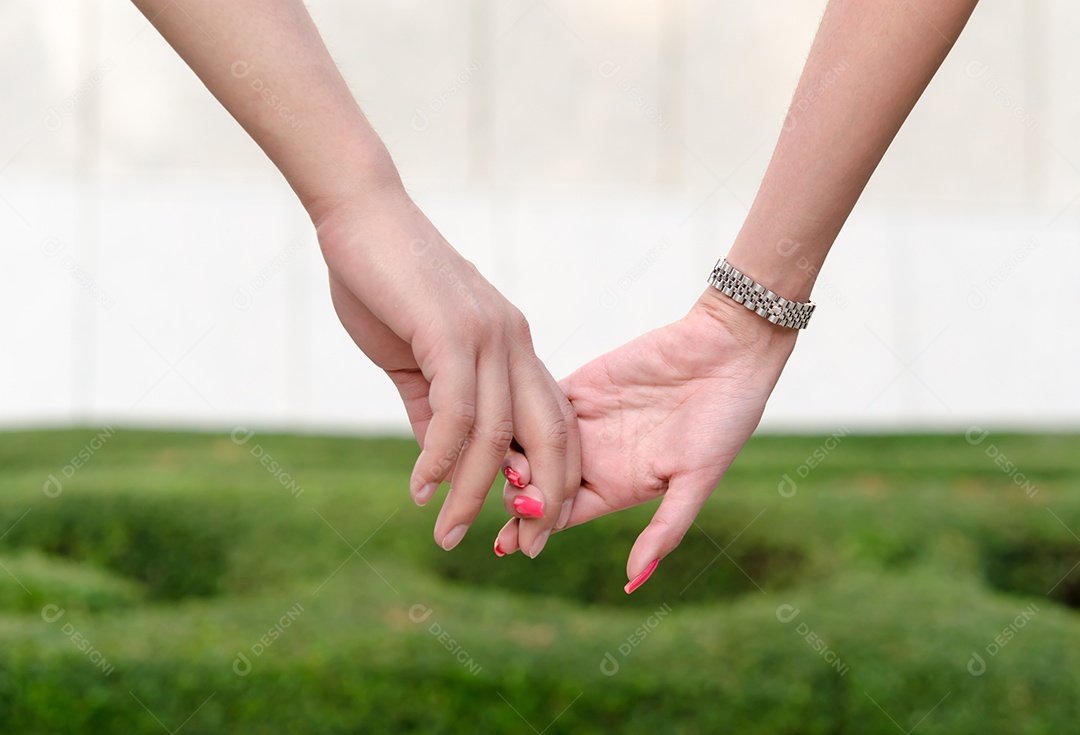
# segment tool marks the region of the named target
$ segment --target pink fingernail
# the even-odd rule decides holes
[[[419,490],[414,497],[414,501],[418,506],[423,507],[429,502],[437,489],[438,485],[437,483],[429,483]]]
[[[565,527],[569,519],[572,509],[573,503],[573,499],[563,502],[559,518],[556,524],[556,529],[561,529]]]
[[[462,524],[453,528],[443,539],[442,546],[445,550],[449,551],[456,547],[463,538],[468,529],[468,524]]]
[[[521,496],[513,500],[513,506],[516,512],[525,517],[536,518],[544,517],[543,503],[530,497]]]
[[[630,594],[643,584],[649,578],[656,568],[660,560],[659,557],[651,562],[647,568],[641,573],[627,584],[625,585],[624,589],[627,594]]]
[[[501,557],[505,556],[505,552],[501,548],[498,537],[495,539],[494,546],[494,552],[496,556]]]
[[[550,530],[542,532],[534,541],[533,544],[528,553],[529,558],[534,558],[543,550],[550,535]]]
[[[522,489],[527,486],[521,481],[520,473],[510,467],[506,467],[503,471],[508,481],[515,487]]]

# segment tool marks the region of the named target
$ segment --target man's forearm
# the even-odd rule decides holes
[[[729,254],[729,260],[743,272],[791,300],[808,299],[816,273],[870,177],[901,126],[948,53],[978,0],[830,0],[797,88],[781,135],[754,204]]]
[[[182,0],[133,0],[135,4],[277,166],[315,219],[351,194],[362,195],[365,190],[396,182],[398,176],[381,142],[358,107],[300,0]]]

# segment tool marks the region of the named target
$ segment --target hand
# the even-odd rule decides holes
[[[320,245],[329,268],[331,296],[342,325],[362,351],[391,377],[402,398],[421,451],[410,480],[410,492],[418,505],[426,505],[442,480],[452,485],[434,528],[435,540],[446,550],[455,547],[473,522],[513,440],[530,455],[542,515],[521,516],[519,544],[537,554],[554,524],[580,484],[579,445],[575,414],[560,389],[534,353],[527,321],[471,264],[455,251],[398,185],[364,193],[363,204],[336,208],[316,221]]]
[[[793,348],[797,332],[773,325],[710,287],[687,316],[670,325],[644,335],[585,365],[560,383],[577,414],[581,440],[582,482],[569,515],[567,527],[664,496],[648,527],[640,534],[629,556],[627,593],[646,579],[657,561],[675,549],[733,460],[757,426],[768,399]],[[500,550],[510,554],[519,547],[520,522],[513,518],[498,535]],[[528,482],[531,457],[513,454],[510,465]],[[515,498],[521,491],[507,486],[506,496]]]

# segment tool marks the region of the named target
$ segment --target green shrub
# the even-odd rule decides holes
[[[626,557],[656,504],[646,507],[613,523],[596,523],[566,530],[534,561],[519,553],[503,559],[494,556],[489,548],[471,543],[455,554],[429,553],[431,566],[448,580],[482,587],[563,597],[587,604],[654,606],[665,600],[677,599],[682,603],[714,601],[788,587],[799,581],[807,563],[807,551],[794,543],[778,542],[752,530],[741,533],[752,518],[742,518],[742,514],[708,517],[688,533],[674,558],[665,559],[664,571],[629,599],[617,581],[625,575]],[[493,540],[502,523],[483,524],[469,532]],[[699,564],[689,564],[690,560],[704,560]]]
[[[206,503],[175,498],[141,497],[133,492],[118,494],[68,492],[38,509],[32,518],[13,527],[3,543],[14,548],[34,548],[55,556],[94,564],[140,583],[149,598],[173,600],[191,596],[215,595],[226,566],[228,533]]]
[[[15,555],[0,555],[0,564],[8,574],[0,576],[0,611],[15,612],[37,612],[46,604],[52,603],[64,608],[98,611],[132,607],[142,600],[142,591],[139,585],[90,565],[75,563],[62,559],[48,556],[33,550],[25,550]]]
[[[409,441],[259,435],[254,439],[296,478],[304,493],[293,496],[249,452],[226,436],[120,431],[52,498],[39,489],[95,432],[13,432],[0,442],[0,536],[0,648],[0,733],[225,733],[714,733],[954,733],[1069,733],[1080,715],[1080,622],[1075,611],[1080,544],[1069,531],[1080,531],[1080,457],[1075,436],[999,436],[992,439],[1039,487],[1027,497],[982,448],[957,437],[847,437],[786,496],[777,488],[823,441],[812,437],[761,437],[750,443],[683,543],[633,597],[623,594],[626,553],[654,510],[650,505],[556,535],[538,560],[490,553],[504,513],[493,498],[458,550],[443,553],[429,538],[437,508],[414,508],[404,492],[416,445]]]

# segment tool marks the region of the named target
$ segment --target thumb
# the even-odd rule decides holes
[[[630,553],[627,566],[628,583],[624,588],[628,595],[643,584],[651,575],[660,561],[678,546],[717,484],[714,479],[690,478],[678,475],[670,481],[669,487],[650,523],[638,537]]]

